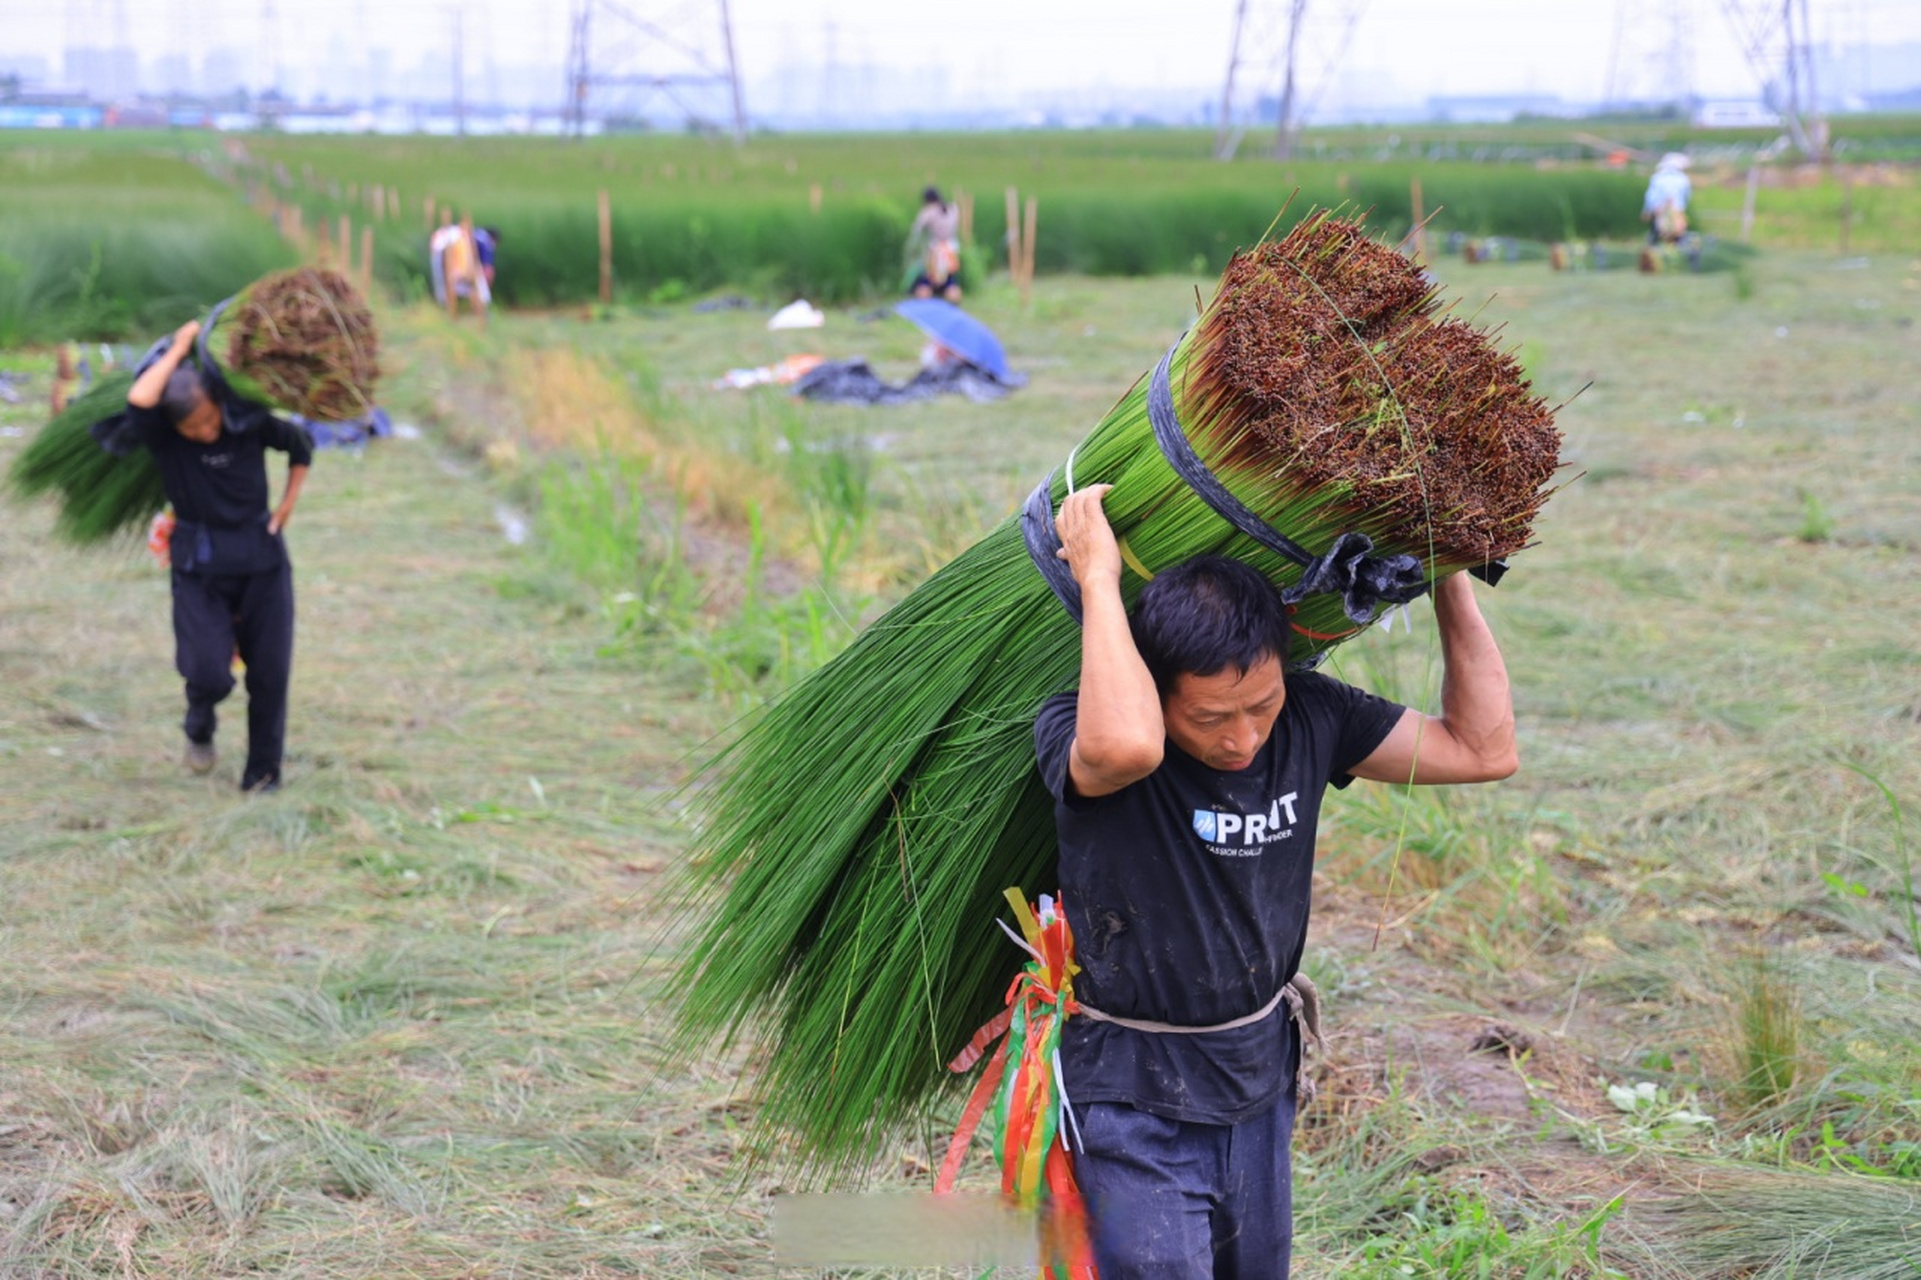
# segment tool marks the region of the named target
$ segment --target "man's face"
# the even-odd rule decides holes
[[[1167,735],[1180,749],[1209,767],[1227,773],[1246,769],[1271,735],[1286,697],[1282,666],[1277,657],[1268,654],[1244,673],[1230,667],[1211,675],[1178,675],[1163,702],[1163,719]]]
[[[175,425],[182,436],[197,443],[210,444],[218,440],[222,427],[222,419],[217,405],[203,392],[197,391],[193,409]]]

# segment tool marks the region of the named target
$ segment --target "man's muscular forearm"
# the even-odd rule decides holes
[[[1070,754],[1070,771],[1076,790],[1088,797],[1111,794],[1149,774],[1160,765],[1166,740],[1159,696],[1151,676],[1134,645],[1120,591],[1121,557],[1100,503],[1110,487],[1101,484],[1070,495],[1063,504],[1058,525],[1063,544],[1062,553],[1081,588],[1083,610],[1082,659],[1074,744]]]
[[[1443,656],[1441,715],[1431,717],[1409,708],[1378,748],[1350,771],[1357,777],[1387,782],[1436,784],[1486,782],[1508,777],[1519,767],[1514,717],[1506,666],[1492,633],[1479,610],[1469,578],[1457,573],[1434,584],[1433,601]]]
[[[1492,777],[1511,775],[1519,765],[1511,691],[1504,660],[1490,628],[1479,610],[1468,575],[1456,574],[1436,582],[1433,595],[1443,659],[1442,720],[1449,734],[1481,763]]]
[[[198,320],[189,320],[177,329],[170,346],[154,364],[138,375],[127,396],[127,404],[137,408],[149,409],[158,406],[164,394],[167,382],[191,348],[200,328]]]
[[[269,520],[269,532],[276,535],[284,528],[290,519],[305,482],[309,467],[295,464],[289,468],[286,488],[281,502]]]

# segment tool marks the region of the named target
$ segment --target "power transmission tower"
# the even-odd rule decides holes
[[[467,130],[464,85],[464,10],[456,6],[450,13],[452,23],[451,46],[452,102],[458,136],[464,136]]]
[[[274,0],[261,0],[260,15],[261,70],[267,78],[266,91],[279,93],[281,74],[279,55],[277,14]]]
[[[735,54],[728,0],[717,0],[710,6],[703,0],[676,4],[669,0],[623,3],[618,0],[576,0],[571,14],[566,115],[570,131],[577,137],[585,131],[591,93],[596,89],[626,91],[614,108],[639,120],[660,98],[671,104],[683,120],[698,127],[719,127],[723,119],[736,143],[744,141],[747,124]]]
[[[1691,6],[1678,0],[1618,0],[1603,95],[1603,105],[1611,109],[1651,105],[1684,108],[1692,100],[1694,79],[1694,17]]]
[[[1259,97],[1261,89],[1280,79],[1274,155],[1281,160],[1291,157],[1301,123],[1308,118],[1340,68],[1366,2],[1359,0],[1311,8],[1307,0],[1237,0],[1215,143],[1215,158],[1230,161],[1236,152],[1255,109],[1243,97]],[[1300,67],[1305,64],[1319,66],[1319,77],[1304,93]]]
[[[1792,144],[1805,156],[1814,160],[1825,156],[1827,129],[1820,117],[1815,83],[1813,42],[1807,0],[1762,0],[1761,4],[1742,0],[1720,0],[1724,15],[1770,103],[1781,116]]]

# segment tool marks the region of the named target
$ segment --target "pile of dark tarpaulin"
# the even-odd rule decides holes
[[[878,376],[865,359],[856,358],[821,363],[794,383],[793,393],[802,398],[825,403],[852,403],[888,405],[923,401],[950,394],[959,394],[978,404],[999,400],[1027,383],[1023,375],[1011,373],[1004,379],[965,361],[921,370],[911,381],[891,385]]]

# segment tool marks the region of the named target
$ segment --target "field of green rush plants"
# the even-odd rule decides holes
[[[1210,160],[1211,137],[1175,130],[832,136],[756,136],[743,148],[699,137],[632,135],[583,140],[294,137],[261,134],[215,142],[197,133],[0,137],[0,334],[14,341],[75,337],[143,338],[175,316],[223,295],[290,256],[258,209],[279,204],[307,237],[351,219],[355,256],[364,230],[373,230],[377,275],[403,297],[425,294],[427,228],[444,211],[467,213],[504,234],[497,294],[508,306],[545,307],[589,303],[599,295],[597,191],[610,193],[614,295],[623,303],[656,303],[728,289],[771,302],[804,295],[826,303],[894,296],[909,273],[902,242],[923,185],[969,195],[974,219],[963,273],[971,288],[1005,265],[1006,188],[1039,202],[1035,266],[1043,274],[1215,273],[1232,251],[1317,205],[1357,208],[1387,237],[1409,231],[1416,178],[1432,244],[1452,235],[1499,238],[1533,258],[1555,241],[1636,241],[1641,176],[1585,162],[1570,121],[1508,125],[1308,130],[1296,162],[1263,159],[1264,137],[1252,136],[1232,164]],[[1771,162],[1758,194],[1751,232],[1755,244],[1871,251],[1900,247],[1908,233],[1897,215],[1912,174],[1893,163],[1809,171]],[[1742,236],[1746,170],[1764,135],[1624,122],[1608,136],[1650,151],[1681,144],[1696,148],[1697,227],[1727,243]],[[1909,156],[1910,118],[1839,119],[1836,150],[1854,157]]]
[[[397,237],[381,232],[381,272],[390,282],[418,289],[425,276],[426,210],[447,207],[503,232],[498,294],[511,305],[590,300],[598,282],[596,191],[611,193],[616,288],[625,300],[668,297],[725,287],[832,302],[894,292],[903,278],[903,238],[925,184],[973,195],[972,258],[1002,264],[1007,186],[1039,201],[1036,270],[1101,275],[1218,271],[1234,248],[1259,240],[1286,205],[1290,221],[1316,204],[1361,208],[1385,235],[1402,235],[1411,225],[1411,179],[1420,176],[1432,229],[1545,241],[1635,234],[1640,180],[1621,173],[1444,163],[1311,160],[1285,166],[1253,158],[1217,164],[1201,134],[1143,132],[756,137],[743,147],[685,137],[612,137],[568,143],[520,139],[251,139],[245,178],[304,208],[307,218],[374,217],[372,189]]]
[[[139,146],[111,135],[80,140],[14,133],[0,136],[0,346],[71,339],[106,339],[154,337],[269,271],[292,264],[295,255],[267,220],[245,207],[238,194],[190,164],[179,143]]]

